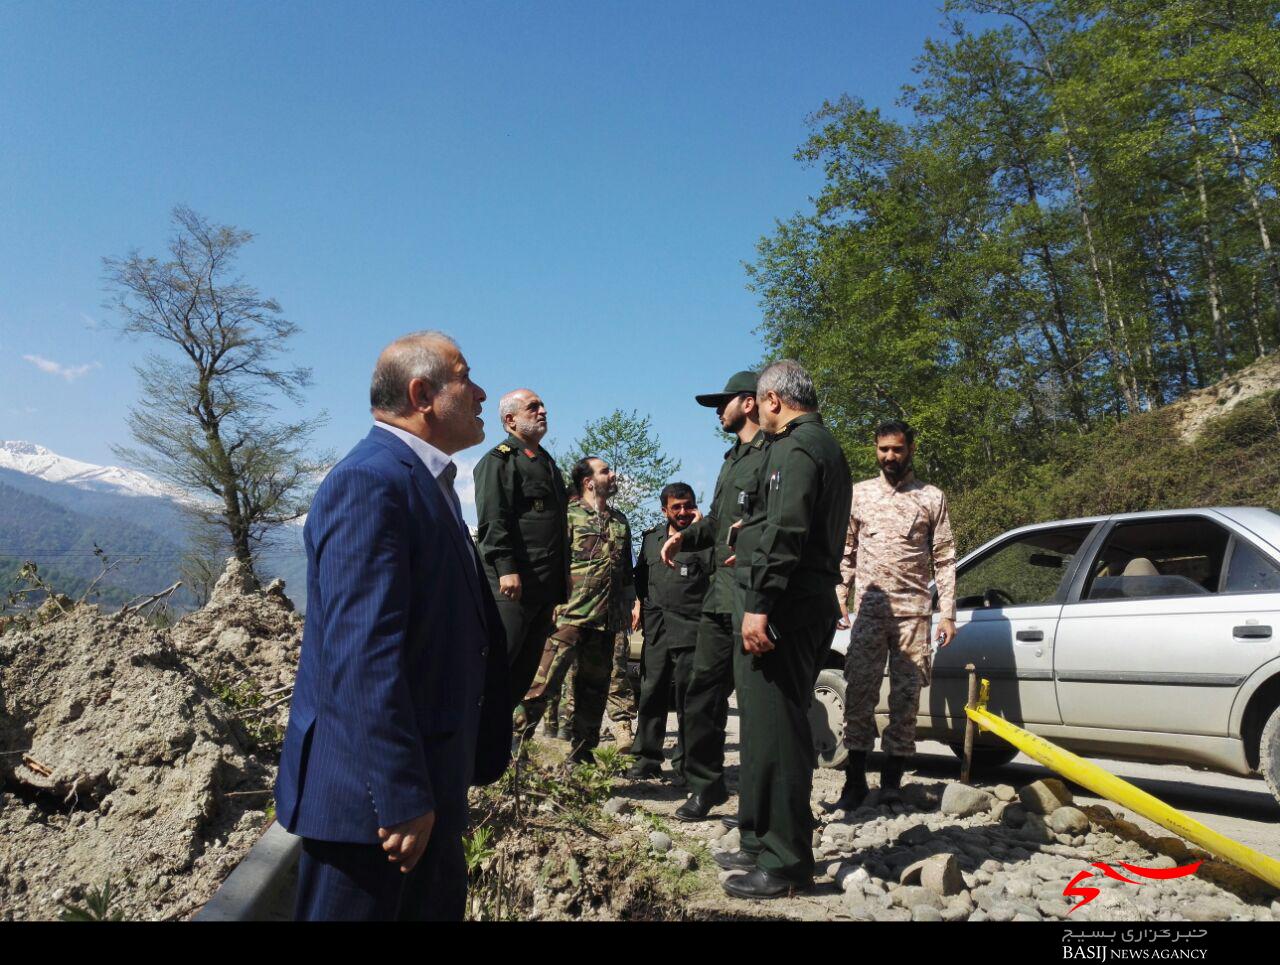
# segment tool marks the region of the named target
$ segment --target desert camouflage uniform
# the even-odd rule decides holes
[[[910,472],[895,488],[881,475],[853,486],[849,526],[836,596],[854,619],[844,673],[847,681],[844,745],[855,751],[871,751],[876,735],[874,716],[888,656],[890,682],[889,723],[882,736],[882,749],[891,755],[908,756],[914,753],[916,724],[921,689],[929,684],[931,670],[930,629],[932,602],[929,581],[936,580],[941,617],[955,619],[955,548],[945,495],[936,487],[918,482]],[[855,592],[851,607],[847,603],[851,586]]]
[[[572,731],[573,753],[579,756],[598,744],[600,726],[607,700],[616,634],[624,628],[629,614],[633,583],[630,530],[625,516],[611,508],[602,513],[595,513],[580,500],[573,500],[568,509],[571,584],[569,600],[555,611],[555,631],[547,640],[533,683],[515,712],[515,732],[529,737],[544,713],[551,694],[560,689],[571,664],[577,658],[573,690]]]

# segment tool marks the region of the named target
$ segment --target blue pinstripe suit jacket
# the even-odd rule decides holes
[[[501,774],[509,759],[511,711],[503,630],[487,582],[479,578],[474,551],[434,478],[409,447],[392,434],[375,428],[330,472],[317,491],[304,529],[308,566],[308,599],[300,661],[276,787],[277,819],[286,829],[305,837],[350,843],[378,842],[376,832],[447,804],[454,811],[471,783],[490,783]]]

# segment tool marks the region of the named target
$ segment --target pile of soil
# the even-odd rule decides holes
[[[57,918],[67,904],[83,907],[109,882],[114,899],[109,910],[129,919],[182,918],[200,908],[267,826],[277,747],[247,742],[235,709],[218,697],[208,677],[216,671],[246,674],[255,687],[287,684],[293,677],[301,624],[282,592],[272,591],[226,593],[173,629],[159,628],[135,613],[104,613],[92,606],[80,606],[50,622],[29,628],[12,627],[0,636],[0,920]]]
[[[303,621],[286,594],[282,580],[275,580],[258,592],[243,590],[246,580],[241,563],[232,557],[204,607],[182,618],[170,631],[174,647],[219,696],[235,708],[249,711],[259,737],[267,726],[275,727],[277,740],[264,742],[278,747],[278,737],[287,723],[289,698],[300,654]]]

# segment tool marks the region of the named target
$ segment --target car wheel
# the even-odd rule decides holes
[[[1272,712],[1262,732],[1259,750],[1260,769],[1273,796],[1280,803],[1280,705]]]
[[[809,716],[818,766],[826,768],[842,769],[847,761],[848,751],[843,743],[846,682],[842,672],[828,669],[821,672],[816,681]]]
[[[972,764],[975,769],[990,769],[999,767],[1012,762],[1019,752],[1015,746],[1005,744],[1000,746],[981,745],[973,748]],[[962,761],[964,757],[964,743],[950,743],[950,747],[954,754]]]

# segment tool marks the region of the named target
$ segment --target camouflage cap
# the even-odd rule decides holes
[[[746,370],[738,372],[731,376],[722,392],[696,395],[695,399],[700,405],[708,407],[718,407],[741,393],[755,393],[757,388],[757,372]]]

